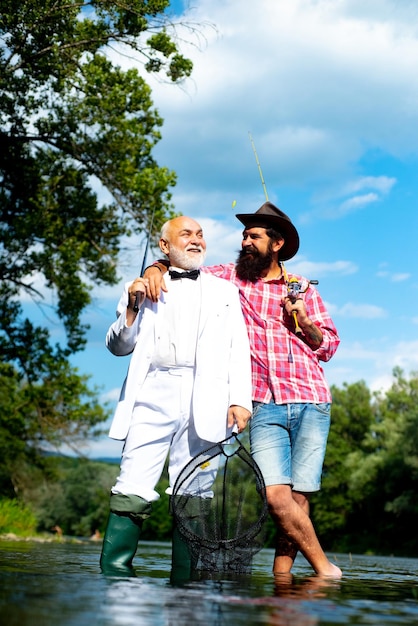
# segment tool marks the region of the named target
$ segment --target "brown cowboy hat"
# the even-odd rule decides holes
[[[254,214],[236,214],[236,217],[243,223],[246,228],[258,227],[267,228],[271,227],[280,232],[285,241],[284,245],[279,251],[279,260],[287,260],[295,256],[299,248],[299,236],[297,231],[289,217],[269,201],[263,204]]]

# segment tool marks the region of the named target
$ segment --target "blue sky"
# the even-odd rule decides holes
[[[318,287],[340,332],[341,344],[334,358],[324,366],[328,382],[337,386],[362,380],[373,390],[388,388],[394,366],[401,366],[408,373],[418,369],[417,182],[418,154],[418,2],[402,0],[196,0],[184,19],[200,23],[198,40],[182,27],[176,32],[187,41],[182,50],[194,60],[194,74],[180,88],[146,76],[153,90],[154,103],[164,121],[162,139],[154,153],[159,163],[176,171],[179,179],[172,198],[178,211],[201,221],[208,245],[207,264],[234,260],[240,246],[241,228],[234,213],[256,211],[264,201],[264,193],[248,132],[252,133],[270,199],[292,218],[302,239],[298,255],[287,264],[287,269],[320,281]],[[93,304],[86,312],[85,321],[91,325],[86,351],[73,359],[81,372],[92,374],[92,382],[101,387],[103,399],[115,403],[129,360],[108,354],[103,341],[113,317],[123,282],[136,276],[142,261],[141,241],[130,241],[120,261],[121,286],[95,291]],[[119,455],[121,445],[104,438],[83,450],[91,456]],[[125,67],[136,62],[113,51],[114,61]]]

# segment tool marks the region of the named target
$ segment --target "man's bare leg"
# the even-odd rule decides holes
[[[283,574],[290,573],[294,563],[298,550],[297,546],[288,536],[284,534],[282,529],[278,527],[277,532],[273,570],[275,574]],[[309,501],[306,495],[292,491],[292,497],[307,515],[309,517]]]
[[[287,574],[291,572],[298,550],[295,544],[286,536],[281,528],[277,529],[275,548],[275,554],[273,568],[273,572],[276,574]]]
[[[271,515],[279,530],[283,531],[284,536],[294,544],[293,552],[289,546],[289,554],[276,555],[273,569],[274,573],[284,573],[289,572],[295,557],[294,546],[301,552],[318,575],[336,578],[340,578],[342,574],[341,569],[329,561],[321,547],[310,519],[304,509],[294,498],[290,485],[273,485],[266,488],[267,498]]]

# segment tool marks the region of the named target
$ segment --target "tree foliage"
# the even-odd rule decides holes
[[[157,163],[151,153],[161,136],[162,119],[153,106],[150,88],[138,68],[124,70],[113,61],[116,49],[140,58],[146,71],[159,72],[171,82],[178,82],[189,75],[193,65],[180,53],[173,24],[165,13],[170,0],[65,0],[3,0],[0,20],[0,258],[0,445],[5,454],[1,473],[5,482],[17,455],[34,453],[43,441],[58,443],[74,435],[81,436],[106,417],[84,379],[69,365],[69,355],[84,348],[86,327],[81,323],[81,314],[90,301],[91,285],[111,284],[117,281],[116,264],[123,237],[157,228],[173,213],[170,190],[176,181],[175,173]],[[52,309],[66,330],[66,340],[55,345],[48,327],[35,324],[29,307],[23,305],[29,298],[47,312]]]
[[[72,368],[66,358],[45,358],[40,367],[37,380],[30,380],[19,373],[12,365],[0,363],[0,495],[10,496],[28,493],[32,487],[35,468],[40,469],[47,475],[51,472],[50,465],[51,458],[43,453],[46,448],[57,447],[65,443],[80,453],[78,446],[88,437],[94,436],[94,430],[107,416],[106,407],[97,403],[96,390],[88,388],[88,377],[79,375],[76,369]]]
[[[312,499],[315,522],[321,537],[327,543],[335,542],[337,538],[345,533],[347,521],[353,507],[352,496],[348,488],[348,481],[351,474],[346,462],[348,455],[361,446],[373,420],[373,412],[371,404],[371,394],[364,382],[361,381],[350,385],[344,384],[342,390],[333,386],[331,391],[333,397],[331,426],[328,440],[326,456],[324,463],[321,492]]]
[[[108,517],[110,490],[119,472],[119,464],[66,457],[51,457],[49,476],[32,468],[32,480],[27,483],[23,496],[23,500],[36,517],[38,532],[51,532],[55,527],[59,527],[64,535],[90,537],[98,530],[103,537]],[[169,486],[166,468],[157,486],[157,490],[161,495],[160,499],[153,503],[153,512],[150,518],[144,523],[141,535],[142,540],[171,540],[172,518],[169,512],[169,497],[164,490]]]
[[[110,283],[116,280],[115,265],[121,237],[133,231],[140,232],[149,225],[153,214],[155,226],[172,213],[169,190],[175,183],[175,174],[164,167],[159,167],[152,156],[152,150],[160,138],[161,118],[153,107],[150,88],[136,69],[123,70],[112,62],[110,45],[124,46],[143,57],[146,69],[165,72],[172,81],[178,81],[191,73],[191,63],[178,52],[176,44],[164,28],[168,21],[161,12],[169,5],[168,0],[144,0],[79,2],[72,0],[62,3],[51,0],[7,0],[3,3],[0,27],[0,141],[3,147],[0,159],[0,275],[3,298],[11,299],[25,290],[35,297],[34,277],[42,275],[46,286],[56,292],[58,313],[68,332],[68,349],[73,352],[84,345],[79,315],[89,301],[90,284]],[[108,203],[99,202],[97,187],[107,189]]]
[[[90,537],[97,530],[103,533],[109,512],[109,501],[110,489],[118,473],[119,466],[85,459],[61,458],[53,458],[54,474],[48,477],[43,476],[31,489],[27,490],[25,499],[34,511],[38,521],[38,531],[45,531],[50,532],[57,525],[65,535]]]
[[[413,373],[408,377],[399,369],[394,369],[393,385],[385,392],[371,393],[363,381],[352,384],[344,384],[341,389],[333,387],[333,401],[332,422],[325,462],[322,490],[313,498],[312,517],[321,542],[327,551],[418,556],[418,540],[416,534],[418,519],[418,506],[416,500],[418,485],[418,373]],[[58,524],[66,534],[89,536],[97,529],[103,532],[108,514],[110,489],[118,472],[118,465],[85,460],[51,457],[49,463],[41,470],[27,460],[17,473],[21,500],[36,516],[39,531],[49,531]],[[170,540],[172,519],[168,512],[168,497],[165,493],[168,482],[166,469],[156,488],[162,498],[153,504],[153,514],[143,527],[142,539]],[[13,513],[14,524],[17,528],[24,520],[19,519],[19,508],[11,508],[6,501],[4,510]],[[268,546],[273,547],[275,534],[273,525],[269,519]],[[12,383],[6,391],[14,400]],[[243,444],[248,446],[247,433],[243,434]]]
[[[398,367],[393,370],[393,384],[387,391],[371,394],[363,382],[345,386],[341,391],[333,387],[332,422],[326,457],[323,490],[314,499],[313,516],[320,535],[329,549],[390,554],[394,553],[412,556],[418,555],[418,541],[416,535],[418,520],[418,506],[416,496],[418,485],[418,373],[413,371],[408,378]]]

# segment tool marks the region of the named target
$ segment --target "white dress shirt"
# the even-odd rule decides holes
[[[161,330],[156,338],[154,355],[152,361],[152,367],[193,367],[195,362],[197,337],[201,304],[201,289],[200,276],[196,280],[188,279],[179,279],[170,281],[170,291],[171,297],[164,307],[164,314],[161,325]],[[179,268],[171,268],[177,271],[182,272]]]

